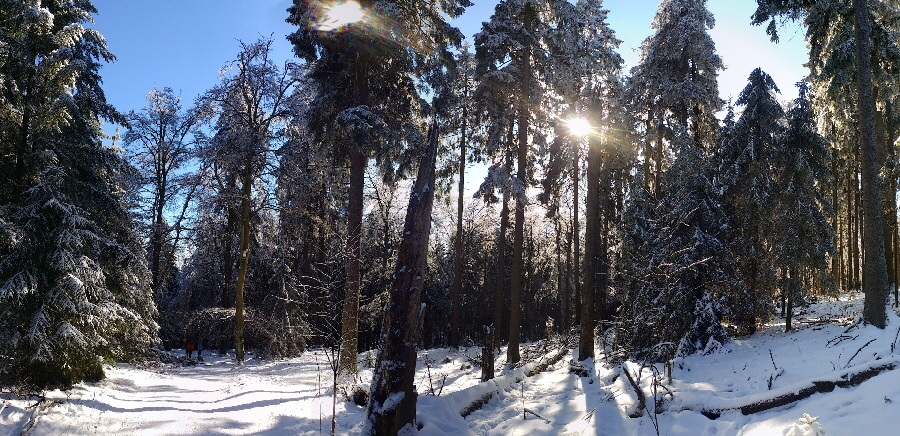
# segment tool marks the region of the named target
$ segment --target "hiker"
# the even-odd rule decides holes
[[[203,361],[202,352],[204,348],[203,349],[203,344],[202,340],[198,340],[197,345],[197,349],[198,359],[199,361]]]
[[[191,340],[187,340],[185,348],[187,355],[189,359],[192,358],[192,354],[195,348],[195,343]]]

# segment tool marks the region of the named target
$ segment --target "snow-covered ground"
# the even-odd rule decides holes
[[[480,369],[467,358],[479,352],[474,348],[455,351],[445,349],[421,351],[417,381],[423,435],[657,435],[688,435],[855,435],[897,433],[894,422],[900,411],[900,368],[886,371],[856,386],[818,394],[788,405],[745,416],[735,407],[794,392],[820,381],[839,381],[846,374],[900,360],[900,318],[892,315],[886,330],[848,326],[861,307],[861,296],[855,295],[802,308],[795,332],[784,333],[783,320],[754,335],[738,339],[709,354],[691,356],[674,362],[672,383],[666,379],[662,365],[655,369],[632,363],[625,365],[647,396],[651,411],[636,417],[636,394],[621,369],[611,368],[599,360],[587,378],[569,372],[570,354],[540,374],[525,378],[528,367],[502,374],[495,382],[479,384]],[[331,376],[325,351],[312,351],[299,358],[285,361],[250,360],[240,367],[227,358],[207,356],[207,361],[191,367],[164,365],[150,369],[122,365],[108,368],[106,381],[81,384],[66,392],[48,392],[44,403],[0,394],[0,435],[35,435],[329,435],[332,406]],[[338,435],[358,435],[365,408],[339,399],[336,405]],[[500,391],[486,404],[463,419],[458,412],[472,400],[492,391]],[[654,384],[662,403],[653,415]],[[719,418],[710,419],[699,411],[721,410]],[[367,382],[372,372],[363,368],[359,379]]]

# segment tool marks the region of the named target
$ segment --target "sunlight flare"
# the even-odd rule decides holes
[[[366,14],[359,3],[353,0],[349,0],[339,3],[335,3],[325,9],[324,17],[316,26],[316,30],[327,31],[336,31],[346,25],[358,22],[364,19]]]
[[[578,136],[587,136],[593,132],[593,128],[587,120],[582,118],[574,118],[566,120],[566,123],[568,127],[571,134]]]

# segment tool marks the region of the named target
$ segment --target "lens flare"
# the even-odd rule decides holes
[[[593,129],[589,122],[582,118],[574,118],[566,120],[566,123],[568,127],[571,134],[578,136],[586,136],[592,133]]]
[[[358,22],[364,19],[366,14],[359,3],[353,0],[348,0],[341,3],[336,3],[326,8],[324,16],[320,23],[316,23],[315,29],[322,31],[336,31],[346,25]]]

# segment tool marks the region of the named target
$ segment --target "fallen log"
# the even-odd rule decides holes
[[[843,388],[855,386],[884,372],[895,369],[900,366],[900,362],[896,358],[889,361],[877,361],[859,365],[849,369],[834,373],[835,377],[813,381],[807,384],[799,385],[772,391],[775,395],[762,398],[757,397],[746,401],[742,404],[740,398],[730,401],[732,404],[716,407],[707,407],[701,408],[700,413],[712,420],[719,418],[722,414],[729,411],[738,410],[744,415],[748,415],[788,405],[807,398],[817,393],[824,393],[831,392],[836,388]]]
[[[481,383],[461,391],[449,394],[445,397],[455,404],[460,416],[465,417],[479,409],[497,394],[505,390],[527,378],[540,373],[559,361],[568,354],[570,348],[563,348],[558,351],[544,356],[545,358],[537,362],[532,362],[513,370],[502,376]]]

